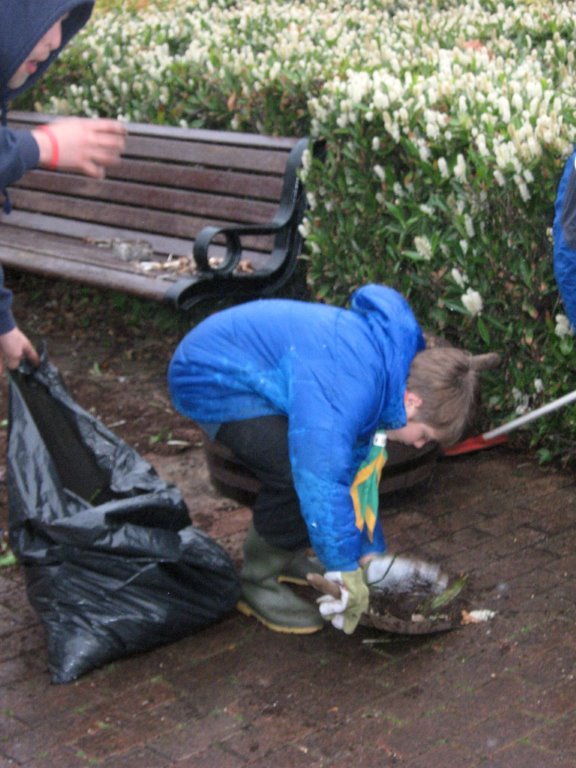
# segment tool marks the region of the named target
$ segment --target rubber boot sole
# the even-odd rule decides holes
[[[324,628],[324,624],[320,625],[313,625],[306,627],[295,627],[277,624],[272,622],[257,612],[249,605],[245,602],[241,600],[236,605],[237,610],[245,616],[252,617],[256,619],[270,630],[275,632],[289,634],[311,634],[320,631]]]

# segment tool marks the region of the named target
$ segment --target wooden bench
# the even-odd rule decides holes
[[[0,213],[0,263],[6,266],[130,293],[146,298],[168,302],[184,312],[203,299],[245,299],[273,294],[291,277],[304,242],[299,229],[306,207],[305,193],[297,174],[308,140],[138,124],[129,124],[126,151],[120,164],[110,169],[104,181],[70,173],[42,170],[30,172],[8,191],[14,208],[10,214]],[[10,113],[10,127],[30,127],[53,119],[44,114]]]

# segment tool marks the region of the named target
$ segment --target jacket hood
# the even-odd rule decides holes
[[[380,413],[380,425],[389,429],[399,428],[405,425],[406,419],[403,396],[412,360],[416,353],[425,348],[425,341],[420,327],[406,299],[394,289],[382,285],[372,284],[358,289],[352,296],[349,309],[363,316],[369,326],[375,343],[380,347],[382,358],[386,363],[387,377],[387,388],[383,395]]]
[[[86,24],[93,10],[94,0],[3,0],[2,9],[2,23],[0,27],[0,100],[3,105],[34,84],[43,74],[74,35]],[[8,82],[38,42],[55,23],[66,14],[68,14],[62,25],[62,42],[59,48],[53,51],[47,60],[41,63],[38,68],[21,87],[14,89],[8,88]]]

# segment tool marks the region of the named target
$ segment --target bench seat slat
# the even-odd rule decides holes
[[[10,225],[0,225],[0,246],[3,264],[5,249],[10,249],[11,243],[16,242],[21,246],[41,254],[43,249],[56,255],[59,248],[63,258],[74,258],[74,252],[78,250],[78,258],[95,259],[101,260],[101,255],[109,253],[113,240],[124,241],[134,239],[135,233],[128,229],[106,227],[101,225],[76,222],[66,228],[65,232],[59,229],[60,219],[24,212],[13,212]],[[151,234],[146,236],[146,240],[151,244],[154,252],[153,259],[164,260],[171,257],[192,257],[193,242],[162,234]],[[259,269],[274,268],[278,265],[268,252],[245,248],[242,259]],[[210,254],[215,258],[223,258],[226,249],[221,245],[215,244]]]
[[[142,295],[142,288],[147,286],[147,295],[161,299],[166,291],[167,285],[180,279],[184,276],[176,271],[164,270],[155,273],[156,279],[151,280],[149,274],[141,270],[136,263],[123,261],[116,257],[110,248],[103,248],[88,242],[80,244],[74,239],[50,235],[40,237],[38,233],[5,227],[0,230],[0,248],[2,248],[2,261],[4,266],[19,269],[33,268],[36,257],[41,256],[43,260],[43,273],[55,277],[60,277],[103,287],[126,290],[132,288],[138,288],[137,294]],[[259,269],[263,266],[261,254],[246,251],[245,257]],[[269,269],[273,266],[268,259],[265,268]],[[218,247],[214,255],[218,255]],[[155,283],[163,283],[159,287]]]

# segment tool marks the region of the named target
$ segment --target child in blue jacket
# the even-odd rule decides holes
[[[190,332],[176,350],[169,368],[169,386],[175,407],[235,453],[263,483],[253,508],[253,522],[246,539],[241,577],[243,593],[239,608],[278,632],[314,632],[323,626],[322,616],[348,633],[353,631],[368,603],[366,564],[385,555],[385,543],[375,508],[367,516],[358,501],[354,483],[376,434],[381,445],[386,437],[419,447],[432,440],[448,445],[458,440],[468,422],[477,394],[477,376],[468,354],[452,348],[425,349],[423,334],[406,300],[392,288],[371,284],[354,292],[349,309],[282,299],[258,300],[214,314]],[[343,600],[324,600],[320,610],[285,586],[282,581],[300,581],[312,567],[305,553],[311,544],[328,579],[339,582]]]
[[[37,167],[75,171],[97,178],[104,176],[106,167],[116,162],[124,146],[125,129],[118,121],[103,119],[64,118],[30,130],[11,130],[7,125],[8,103],[37,81],[70,40],[88,22],[95,0],[3,0],[0,30],[0,201],[5,215],[10,213],[10,199],[6,188],[20,178],[28,171]],[[38,364],[38,356],[31,342],[17,327],[12,312],[12,294],[4,285],[3,274],[0,266],[0,367],[16,368],[24,357],[34,364]]]

